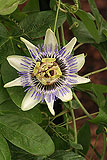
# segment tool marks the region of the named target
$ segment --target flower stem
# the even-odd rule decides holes
[[[73,95],[75,99],[80,106],[81,108],[87,116],[88,117],[91,119],[92,119],[92,117],[87,111],[81,103],[75,93],[73,91]]]
[[[74,111],[72,108],[72,101],[69,101],[70,109],[70,113],[71,111],[73,125],[74,131],[74,141],[77,145],[77,133],[76,122],[75,118]]]
[[[61,25],[61,35],[62,45],[65,46],[65,41],[64,34],[63,25]]]
[[[58,16],[60,5],[60,0],[59,1],[57,9],[55,21],[54,26],[54,32],[55,34],[56,27]]]
[[[103,135],[103,150],[101,158],[101,160],[104,160],[104,158],[106,150],[106,136],[104,132]]]
[[[94,74],[107,70],[107,67],[104,67],[104,68],[91,72],[83,76],[83,77],[87,77]]]

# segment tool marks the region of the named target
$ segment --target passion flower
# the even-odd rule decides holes
[[[4,85],[4,87],[22,86],[27,88],[24,90],[27,91],[27,92],[23,100],[21,105],[21,109],[24,111],[31,109],[39,103],[44,101],[45,100],[50,111],[53,115],[55,115],[54,108],[53,110],[54,102],[57,98],[58,98],[65,102],[71,100],[72,98],[72,87],[77,84],[86,83],[90,81],[90,79],[82,77],[77,74],[77,72],[81,69],[85,62],[85,58],[84,54],[81,54],[76,56],[72,56],[71,52],[77,40],[75,37],[65,46],[58,51],[58,45],[57,40],[54,33],[50,28],[46,32],[45,41],[44,39],[44,44],[41,48],[39,44],[38,47],[37,47],[25,39],[21,37],[21,40],[24,42],[30,53],[31,57],[21,56],[16,55],[8,56],[7,59],[10,65],[15,68],[18,72],[19,76],[18,78]]]

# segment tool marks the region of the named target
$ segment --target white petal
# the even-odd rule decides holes
[[[65,102],[69,101],[73,98],[71,89],[67,87],[66,87],[69,92],[67,92],[67,93],[63,95],[59,92],[58,97],[60,99]]]
[[[72,85],[79,84],[86,83],[90,82],[90,79],[89,78],[85,78],[76,74],[72,74],[72,75],[76,75],[76,76],[71,78],[72,80],[76,80],[77,82],[72,83]]]
[[[14,80],[5,84],[4,86],[5,88],[9,87],[18,86],[22,86],[21,77],[17,78]]]
[[[54,114],[55,116],[55,112],[53,108],[54,104],[54,100],[52,99],[52,95],[51,97],[51,101],[49,103],[46,96],[45,99],[45,100],[47,104],[48,108],[53,116]]]
[[[20,64],[22,63],[26,65],[26,64],[23,60],[22,62],[22,58],[24,60],[26,59],[22,56],[14,55],[10,56],[8,56],[7,59],[10,65],[16,69],[18,71],[23,71],[24,70],[22,65]],[[29,58],[30,60],[32,59],[30,58]]]
[[[47,29],[44,42],[44,47],[46,45],[48,48],[50,44],[52,44],[52,48],[53,50],[51,51],[54,51],[56,44],[58,46],[57,40],[55,35],[53,31],[51,29]]]
[[[71,53],[73,49],[74,45],[75,45],[77,40],[75,36],[69,43],[65,46],[64,47],[66,51],[66,55],[69,51]]]
[[[83,66],[85,62],[85,58],[84,54],[81,54],[73,57],[76,57],[77,67],[77,71],[79,71]]]
[[[21,108],[23,111],[26,111],[31,109],[35,106],[41,101],[41,99],[38,100],[37,98],[36,99],[34,99],[34,96],[32,96],[33,92],[35,91],[35,88],[34,89],[32,89],[32,91],[26,93],[25,97],[24,98],[21,105]],[[32,96],[32,97],[31,96]]]
[[[38,48],[27,40],[22,37],[20,37],[21,41],[23,41],[28,49],[32,58],[35,59],[34,57],[38,57],[39,59],[40,56],[37,52]]]

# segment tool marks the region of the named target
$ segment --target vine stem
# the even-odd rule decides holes
[[[106,150],[106,136],[104,132],[103,135],[103,150],[101,158],[101,160],[104,160],[104,158]]]
[[[87,111],[81,103],[80,101],[74,92],[73,91],[73,95],[75,99],[80,106],[81,108],[87,116],[88,117],[91,119],[92,119],[92,117]]]
[[[57,9],[55,21],[54,26],[54,32],[55,34],[56,27],[58,16],[60,5],[60,0],[59,1]]]
[[[83,76],[83,77],[87,77],[94,74],[107,70],[107,67],[104,67],[104,68],[91,72]]]
[[[88,117],[87,116],[87,115],[83,116],[82,116],[75,119],[76,121],[81,120]],[[61,125],[60,126],[62,127],[72,123],[72,119],[71,121],[68,121],[68,122]],[[91,115],[92,116],[98,114],[100,112],[96,112],[89,115]],[[57,126],[58,126],[58,125],[57,124]]]
[[[70,113],[71,111],[73,125],[74,131],[74,141],[77,145],[77,133],[76,122],[75,118],[74,111],[72,108],[72,101],[69,101],[70,109]]]
[[[64,34],[63,25],[61,25],[61,35],[62,45],[65,46],[65,41]]]
[[[74,49],[74,51],[84,44],[85,43],[80,43],[77,45],[76,46]]]
[[[92,149],[93,149],[90,155],[90,160],[92,160],[93,155],[95,148],[98,138],[98,136],[97,134],[94,145]]]
[[[58,43],[58,47],[60,50],[60,41],[58,29],[56,29],[56,35]]]

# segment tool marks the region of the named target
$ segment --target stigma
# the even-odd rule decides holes
[[[34,69],[32,73],[32,77],[36,77],[43,85],[51,85],[57,81],[62,75],[62,74],[61,70],[58,64],[57,63],[55,58],[42,58],[41,62],[36,62]]]

